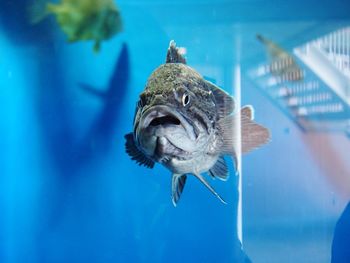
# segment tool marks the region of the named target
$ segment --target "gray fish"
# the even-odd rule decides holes
[[[207,173],[214,178],[218,178],[224,181],[228,179],[228,168],[223,155],[230,155],[236,163],[237,153],[236,147],[239,138],[233,130],[237,127],[239,116],[241,121],[241,149],[244,154],[268,142],[269,138],[269,131],[253,121],[253,108],[249,106],[243,107],[238,115],[235,111],[235,105],[233,97],[215,85],[207,81],[198,73],[186,64],[186,60],[176,46],[175,42],[171,41],[166,58],[166,63],[158,67],[149,78],[144,91],[140,95],[135,114],[133,132],[125,135],[126,143],[126,152],[140,165],[152,168],[156,162],[162,164],[172,172],[172,201],[175,207],[183,191],[188,175],[193,175],[197,178],[217,197],[224,203],[223,198],[211,187],[202,174]]]

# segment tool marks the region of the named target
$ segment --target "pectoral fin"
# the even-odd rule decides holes
[[[238,122],[238,115],[231,115],[224,118],[219,121],[218,125],[222,135],[223,142],[218,151],[224,154],[229,154],[235,156],[237,152],[236,145],[241,142],[241,148],[242,153],[246,153],[251,151],[255,149],[268,142],[270,138],[269,130],[261,125],[257,124],[253,119],[253,110],[251,106],[246,106],[241,109],[241,124],[240,122],[241,130],[241,136],[239,137],[238,131],[235,129],[239,123]],[[240,137],[240,142],[238,142]]]
[[[253,150],[258,148],[262,145],[267,143],[270,139],[270,134],[268,129],[247,118],[243,117],[241,121],[242,137],[242,153],[247,153]]]
[[[222,179],[220,180],[226,181],[228,178],[228,174],[229,174],[227,165],[224,158],[221,156],[220,156],[217,161],[214,165],[209,171],[209,173],[212,177]]]
[[[208,81],[206,81],[206,83],[208,87],[214,95],[216,108],[217,114],[219,119],[223,118],[229,115],[233,112],[235,107],[235,103],[233,97],[231,96],[226,92],[217,86],[212,83]]]
[[[155,164],[153,160],[149,159],[143,152],[139,150],[135,143],[133,135],[133,133],[129,133],[124,136],[126,140],[125,145],[125,147],[126,151],[131,158],[131,159],[136,161],[139,165],[143,165],[149,168],[153,168],[154,164]]]
[[[180,174],[173,174],[172,179],[172,201],[174,206],[176,207],[182,193],[186,182],[187,177],[184,173],[184,175]]]
[[[213,193],[222,203],[227,204],[221,196],[215,191],[203,177],[199,174],[193,174],[211,191],[212,195]]]

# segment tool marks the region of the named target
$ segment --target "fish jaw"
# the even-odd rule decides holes
[[[139,122],[135,131],[136,139],[144,152],[151,156],[158,156],[160,159],[164,154],[179,155],[185,155],[195,150],[196,135],[193,127],[180,113],[168,106],[162,105],[156,105],[158,106],[153,106],[142,113]]]
[[[166,165],[173,173],[182,174],[201,174],[206,172],[213,167],[217,160],[218,160],[219,156],[218,154],[211,155],[204,153],[191,157],[193,158],[189,159],[178,159],[174,158],[169,161]]]

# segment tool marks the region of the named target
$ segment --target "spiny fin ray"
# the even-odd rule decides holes
[[[126,140],[125,145],[125,147],[126,151],[131,158],[131,159],[136,161],[139,165],[141,165],[145,166],[149,168],[153,168],[155,163],[154,162],[154,161],[148,158],[143,152],[139,150],[135,143],[133,135],[133,133],[129,133],[124,136]]]
[[[174,206],[176,207],[182,193],[186,182],[187,177],[184,173],[184,175],[178,174],[173,174],[172,179],[172,201]]]
[[[209,173],[212,177],[222,179],[220,180],[226,181],[228,178],[229,173],[227,165],[225,160],[223,156],[220,156],[217,161],[214,165],[209,171]]]
[[[210,191],[210,192],[218,198],[222,203],[227,204],[225,200],[214,190],[204,178],[204,177],[199,174],[194,174]]]
[[[174,40],[170,41],[170,42],[166,57],[166,63],[179,63],[186,64],[186,60],[184,56],[181,53],[179,49],[179,48],[176,47],[176,44]]]

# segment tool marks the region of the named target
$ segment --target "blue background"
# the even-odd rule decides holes
[[[272,129],[273,142],[244,159],[243,174],[247,174],[244,184],[244,233],[247,237],[247,252],[260,263],[257,251],[264,247],[266,236],[273,236],[277,231],[263,233],[264,227],[286,222],[303,231],[305,224],[316,220],[322,230],[332,228],[347,198],[334,196],[335,204],[329,201],[329,195],[320,200],[310,189],[300,189],[299,179],[312,172],[311,185],[315,182],[327,193],[331,191],[310,152],[304,146],[301,133],[257,91],[244,74],[246,68],[265,55],[255,38],[257,31],[273,36],[288,48],[343,25],[348,16],[347,1],[328,2],[321,5],[318,1],[297,2],[275,1],[268,4],[264,1],[119,1],[125,31],[103,44],[100,54],[93,54],[92,43],[68,44],[52,17],[35,26],[28,24],[26,12],[29,1],[1,1],[0,5],[0,258],[1,262],[231,262],[239,257],[236,222],[238,197],[236,177],[232,176],[226,184],[217,180],[210,182],[229,204],[224,206],[217,200],[194,178],[190,177],[178,207],[173,208],[170,197],[171,175],[166,169],[158,165],[152,170],[137,166],[124,151],[124,134],[131,131],[136,100],[151,72],[165,60],[166,50],[171,39],[187,49],[188,64],[232,94],[236,94],[233,71],[236,64],[242,65],[242,104],[253,104],[256,110],[256,120]],[[263,252],[271,256],[278,252],[274,243]],[[84,85],[95,87],[100,95],[91,94],[83,89]],[[344,146],[342,139],[336,138],[334,144]],[[317,248],[305,255],[317,255]],[[296,200],[292,193],[299,192]],[[266,262],[274,262],[266,256]],[[305,232],[298,237],[303,240]]]

